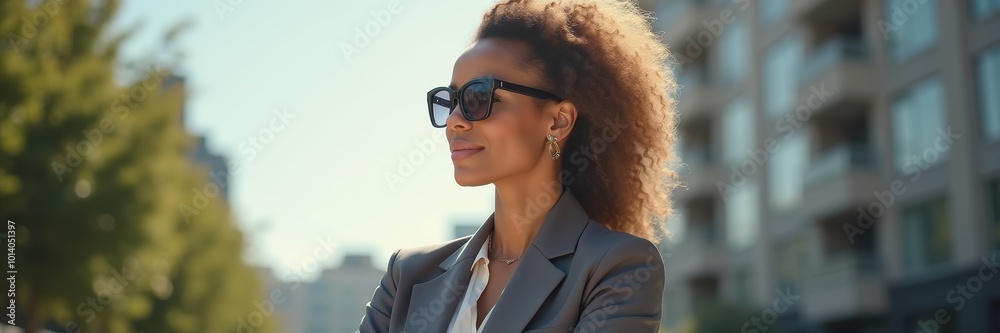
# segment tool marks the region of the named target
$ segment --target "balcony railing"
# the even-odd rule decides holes
[[[858,279],[865,277],[879,277],[883,273],[881,259],[876,253],[867,251],[845,251],[840,253],[829,255],[817,263],[808,268],[807,275],[808,285],[817,290],[831,288],[846,285],[855,284]]]
[[[886,280],[879,256],[873,251],[851,250],[828,255],[821,260],[809,266],[802,296],[806,320],[821,322],[883,313],[887,309],[889,302]]]
[[[867,145],[847,143],[843,143],[835,146],[822,153],[811,161],[805,175],[805,185],[809,187],[818,183],[836,176],[846,174],[856,168],[871,168],[874,164],[874,157],[871,150]]]
[[[857,37],[847,36],[836,36],[828,39],[818,46],[812,54],[807,58],[799,75],[799,81],[801,85],[807,85],[822,73],[833,68],[838,64],[844,62],[868,62],[868,49],[863,40]]]
[[[866,274],[870,275],[882,273],[882,266],[876,253],[868,251],[843,251],[838,253],[828,255],[817,265],[810,267],[810,276],[814,277],[845,272],[855,272],[861,274]]]

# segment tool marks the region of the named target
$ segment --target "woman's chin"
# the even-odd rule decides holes
[[[480,186],[492,183],[492,181],[480,175],[474,175],[463,172],[456,170],[455,175],[455,179],[457,184],[464,187]]]

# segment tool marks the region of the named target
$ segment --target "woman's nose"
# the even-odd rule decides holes
[[[446,127],[452,130],[458,131],[459,130],[468,130],[471,126],[471,122],[466,119],[462,116],[462,112],[460,103],[458,103],[453,111],[449,115],[446,119]]]

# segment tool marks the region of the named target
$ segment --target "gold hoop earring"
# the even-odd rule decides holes
[[[546,136],[548,141],[547,146],[549,156],[554,160],[558,160],[561,155],[561,151],[558,145],[556,137],[550,134]]]

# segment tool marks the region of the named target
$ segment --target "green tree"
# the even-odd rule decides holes
[[[690,333],[720,333],[757,331],[757,328],[753,324],[752,318],[756,317],[760,319],[762,311],[753,307],[742,305],[717,301],[700,305],[695,308],[691,318],[682,327],[680,331]],[[769,333],[779,333],[781,332],[777,327],[771,326],[765,331]]]
[[[211,180],[189,158],[193,142],[180,120],[184,101],[184,88],[169,71],[147,65],[130,76],[139,78],[125,87],[115,83],[118,47],[129,35],[110,35],[107,28],[118,7],[118,1],[31,1],[3,0],[0,7],[0,101],[0,214],[17,223],[18,323],[32,333],[45,324],[73,332],[194,332],[235,330],[234,318],[250,314],[257,296],[263,294],[258,282],[242,261],[243,240],[230,215],[225,201],[215,197],[196,215],[183,217],[177,207],[193,200],[192,188],[201,188]],[[253,332],[270,332],[269,322]]]

